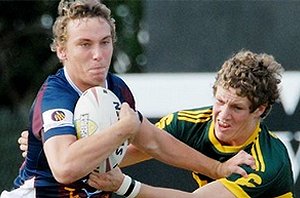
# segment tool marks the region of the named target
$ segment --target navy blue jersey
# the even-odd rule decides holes
[[[33,179],[36,190],[36,197],[110,197],[110,193],[99,192],[90,187],[86,183],[86,177],[69,185],[64,185],[57,182],[54,178],[49,167],[43,148],[43,143],[54,136],[67,134],[76,136],[76,133],[73,121],[73,114],[76,103],[82,93],[71,81],[64,69],[59,69],[57,73],[48,77],[40,89],[35,99],[30,111],[29,125],[28,152],[27,156],[21,168],[18,176],[14,182],[14,187],[17,188],[24,184],[25,180]],[[135,110],[135,103],[134,98],[130,90],[123,80],[113,74],[109,73],[108,74],[106,82],[108,88],[120,99],[121,103],[126,102]]]

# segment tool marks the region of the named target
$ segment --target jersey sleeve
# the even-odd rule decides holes
[[[110,73],[108,73],[107,80],[108,84],[108,88],[118,97],[121,103],[126,102],[127,102],[132,109],[136,110],[136,103],[133,94],[128,86],[121,78],[114,74]]]
[[[208,122],[211,118],[211,108],[202,108],[200,109],[196,109],[184,110],[173,113],[168,115],[164,117],[158,122],[156,124],[157,127],[166,131],[172,135],[176,138],[190,146],[195,147],[193,148],[198,149],[197,143],[201,145],[199,142],[201,138],[200,137],[206,132],[205,128]]]
[[[182,140],[182,139],[179,128],[178,127],[177,112],[166,115],[167,116],[162,117],[155,125],[157,125],[155,126],[169,133],[175,137],[176,138]]]
[[[73,113],[76,102],[79,97],[77,93],[71,91],[60,83],[58,82],[51,82],[45,83],[42,88],[39,92],[35,101],[33,109],[33,114],[32,127],[33,133],[37,136],[40,132],[43,142],[54,136],[58,135],[69,134],[76,135],[75,128],[73,122]]]

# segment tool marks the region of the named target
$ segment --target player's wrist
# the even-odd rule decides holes
[[[116,192],[118,195],[124,196],[128,198],[135,198],[138,194],[140,190],[141,186],[141,184],[140,182],[133,179],[127,175],[123,175],[125,176],[120,187],[119,188]]]
[[[213,179],[218,179],[224,177],[223,166],[223,164],[221,162],[217,161],[215,162],[217,163],[212,164],[212,166],[211,170],[212,170],[211,174]]]

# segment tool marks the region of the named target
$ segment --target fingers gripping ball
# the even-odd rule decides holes
[[[110,126],[114,123],[118,121],[118,116],[121,104],[120,101],[114,93],[107,89],[100,87],[94,87],[85,91],[79,99],[76,105],[74,113],[74,121],[78,139],[82,138],[87,137],[96,133],[101,133],[102,130]],[[121,145],[103,162],[99,162],[99,166],[96,170],[100,172],[106,172],[117,166],[123,158],[127,149],[128,141],[126,141]]]

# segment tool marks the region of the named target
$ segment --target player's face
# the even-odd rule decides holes
[[[215,97],[216,101],[215,101],[213,109],[213,118],[215,125],[215,134],[217,139],[223,144],[236,146],[241,145],[249,138],[254,131],[261,115],[262,111],[258,109],[252,113],[250,113],[250,106],[251,104],[247,97],[241,97],[236,94],[236,90],[232,88],[226,89],[218,85]]]
[[[111,29],[109,25],[106,20],[98,17],[89,18],[79,19],[69,21],[67,28],[67,40],[64,47],[59,48],[58,53],[59,56],[63,61],[64,66],[66,67],[72,81],[83,91],[91,87],[99,85],[104,87],[106,77],[108,72],[111,61],[113,50],[113,44],[112,40]]]

